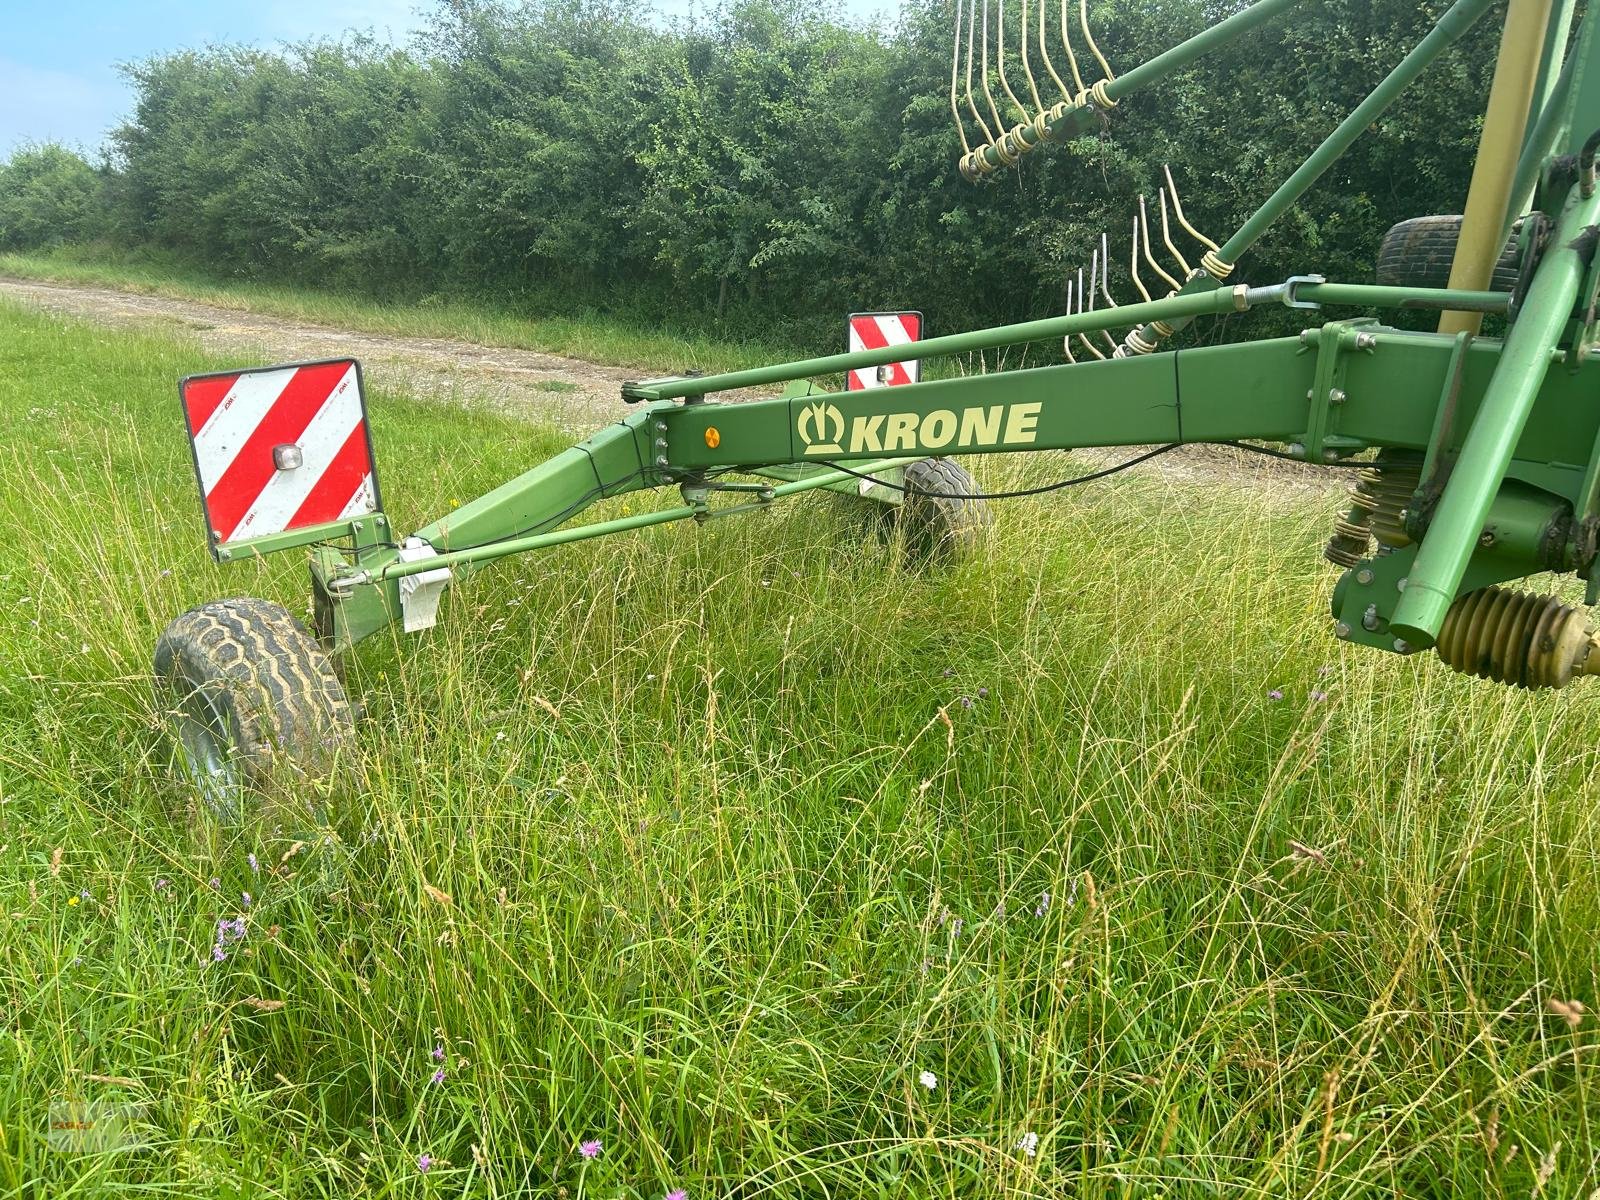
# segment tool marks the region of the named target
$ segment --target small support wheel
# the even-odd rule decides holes
[[[985,500],[971,498],[977,489],[972,478],[965,469],[949,459],[934,458],[917,461],[904,467],[902,481],[905,491],[903,503],[896,511],[898,524],[906,545],[918,557],[926,559],[961,559],[971,556],[992,523],[992,515]]]
[[[354,726],[351,706],[328,657],[298,620],[278,604],[254,598],[235,598],[206,603],[175,618],[160,635],[154,651],[155,697],[171,735],[176,765],[214,814],[227,822],[242,820],[247,792],[271,792],[273,783],[292,784],[298,803],[312,800],[303,784],[330,779],[339,751],[351,741]]]

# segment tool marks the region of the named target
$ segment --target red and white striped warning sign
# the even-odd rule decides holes
[[[378,510],[378,493],[367,425],[359,364],[351,358],[331,361],[188,377],[179,384],[208,526],[217,545],[370,514]]]
[[[889,313],[853,313],[848,316],[848,348],[852,352],[913,343],[921,339],[922,314],[918,312],[893,312]],[[920,380],[920,360],[913,360],[852,370],[847,375],[847,390],[859,390],[914,383]]]

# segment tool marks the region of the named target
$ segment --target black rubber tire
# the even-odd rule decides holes
[[[1385,234],[1378,255],[1375,274],[1377,284],[1385,286],[1447,288],[1463,219],[1461,215],[1435,215],[1415,218],[1396,224]],[[1503,250],[1492,275],[1490,290],[1509,292],[1515,288],[1519,272],[1517,239],[1514,234]]]
[[[300,785],[330,779],[340,751],[353,738],[353,711],[330,660],[299,620],[277,604],[255,598],[233,598],[206,603],[175,618],[158,638],[153,659],[158,710],[167,718],[178,768],[199,791],[201,800],[223,820],[241,819],[247,792],[279,790],[274,785],[288,784],[306,806],[315,812],[314,797]]]
[[[896,509],[897,521],[907,548],[920,558],[960,559],[971,555],[992,523],[992,516],[986,501],[968,498],[978,490],[967,471],[949,459],[933,458],[918,461],[905,466],[902,481],[905,491],[903,503]]]

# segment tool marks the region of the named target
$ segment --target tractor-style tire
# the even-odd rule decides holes
[[[313,785],[331,777],[340,751],[353,739],[353,711],[329,659],[301,623],[278,604],[254,598],[233,598],[206,603],[175,618],[159,636],[154,655],[156,699],[171,733],[177,766],[215,816],[230,822],[244,818],[246,796],[251,792],[271,794],[281,789],[307,815],[320,815]]]
[[[906,548],[917,557],[924,559],[962,559],[971,555],[992,523],[992,516],[985,500],[968,498],[978,491],[972,478],[965,469],[949,459],[933,458],[910,463],[904,469],[901,483],[905,490],[903,502],[896,511],[898,523]]]
[[[1385,286],[1447,288],[1463,220],[1461,215],[1438,215],[1413,218],[1394,225],[1384,236],[1376,263],[1376,283]],[[1493,272],[1489,290],[1509,292],[1515,289],[1519,273],[1517,238],[1514,234],[1502,251]]]

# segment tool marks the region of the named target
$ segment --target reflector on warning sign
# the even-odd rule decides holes
[[[915,343],[921,339],[923,319],[920,312],[851,313],[848,318],[848,349],[853,352]],[[910,359],[905,361],[851,370],[847,377],[847,390],[859,390],[915,383],[920,381],[920,360]]]
[[[380,504],[359,362],[351,358],[192,376],[179,384],[212,549],[357,518],[380,511]]]

